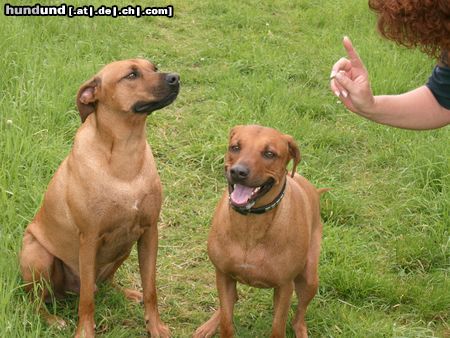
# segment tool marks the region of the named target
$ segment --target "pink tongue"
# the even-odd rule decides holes
[[[231,194],[231,198],[234,203],[237,204],[241,205],[242,204],[246,204],[247,202],[250,198],[254,189],[250,187],[247,187],[242,185],[236,184],[232,193]]]

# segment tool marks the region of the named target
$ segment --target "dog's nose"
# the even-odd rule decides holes
[[[230,169],[230,171],[231,177],[235,180],[241,181],[246,179],[248,177],[249,173],[250,172],[248,167],[243,165],[238,164],[234,166]]]
[[[166,81],[169,86],[174,86],[179,84],[179,80],[180,78],[178,74],[170,73],[166,75]]]

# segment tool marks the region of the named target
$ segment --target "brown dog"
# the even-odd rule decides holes
[[[237,126],[231,130],[228,151],[225,161],[225,169],[229,187],[218,204],[214,216],[208,240],[208,254],[216,269],[216,280],[220,302],[220,307],[212,317],[195,332],[194,337],[211,337],[220,325],[220,337],[232,337],[234,332],[232,321],[234,303],[237,301],[236,281],[260,288],[274,288],[274,314],[271,337],[285,337],[286,323],[292,294],[294,287],[299,301],[293,324],[296,337],[307,337],[305,314],[307,306],[315,295],[318,285],[318,266],[322,228],[319,209],[319,195],[324,189],[318,190],[303,177],[294,172],[300,160],[300,152],[292,137],[281,133],[273,129],[253,125],[251,126]],[[292,177],[286,174],[286,166],[292,158],[294,162]]]
[[[97,283],[111,279],[118,268],[128,256],[134,243],[138,242],[138,254],[143,293],[131,290],[124,290],[127,296],[144,302],[146,326],[152,337],[169,337],[169,330],[162,322],[158,313],[155,280],[158,237],[157,225],[162,199],[161,185],[152,153],[146,138],[145,120],[147,115],[170,104],[177,96],[179,89],[179,76],[175,74],[159,73],[154,65],[146,60],[136,59],[115,62],[106,66],[95,76],[80,87],[77,97],[77,104],[83,124],[77,132],[72,150],[60,166],[49,185],[41,208],[25,231],[20,259],[21,270],[28,289],[33,289],[33,284],[40,283],[43,290],[42,298],[47,300],[52,292],[57,296],[63,296],[67,291],[80,293],[79,310],[79,321],[75,337],[94,337],[94,293]],[[41,309],[48,321],[63,321]],[[51,292],[46,286],[51,285]]]

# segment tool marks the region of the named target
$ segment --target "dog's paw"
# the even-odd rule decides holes
[[[193,335],[193,338],[209,338],[214,336],[217,331],[220,321],[220,310],[216,310],[218,311],[215,311],[211,318],[198,328]]]
[[[217,331],[217,330],[219,323],[219,319],[218,312],[216,312],[210,319],[197,329],[193,335],[193,338],[209,338],[214,336]]]
[[[159,321],[154,325],[147,324],[147,331],[148,331],[151,338],[170,338],[170,330],[167,325],[166,325],[161,321]]]
[[[49,326],[52,326],[57,328],[60,330],[62,330],[66,328],[67,326],[67,324],[65,320],[58,316],[49,314],[46,314],[45,319],[45,320]]]
[[[143,303],[143,293],[133,289],[123,289],[123,292],[126,298],[131,301],[138,303]]]
[[[193,338],[210,338],[214,336],[217,330],[218,329],[205,325],[203,325],[197,329],[193,335]]]

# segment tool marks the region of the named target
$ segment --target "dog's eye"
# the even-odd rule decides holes
[[[240,149],[239,145],[232,145],[229,147],[229,151],[235,153],[239,152],[240,150]]]
[[[276,157],[276,154],[273,152],[269,151],[265,151],[263,154],[263,156],[267,159],[272,159]]]
[[[139,75],[140,74],[136,71],[132,71],[132,72],[125,77],[125,78],[129,80],[133,80],[137,78]]]

